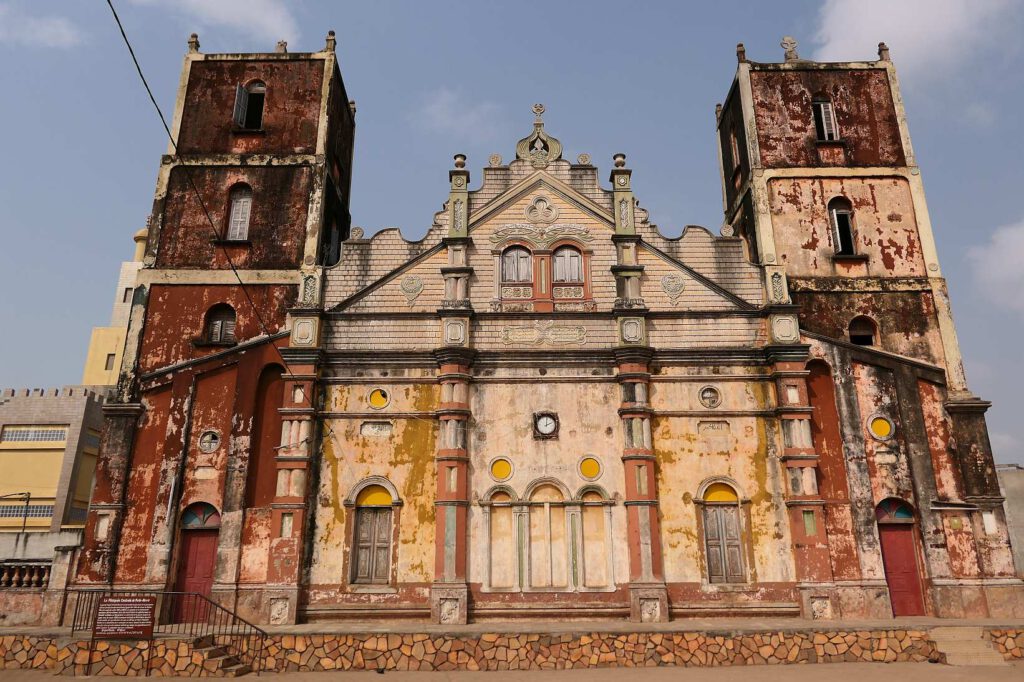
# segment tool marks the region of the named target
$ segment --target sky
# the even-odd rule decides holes
[[[566,159],[588,152],[600,168],[611,168],[611,154],[625,152],[637,197],[664,233],[676,236],[687,223],[717,229],[723,221],[714,132],[714,106],[724,99],[735,72],[735,44],[742,41],[753,61],[782,61],[781,36],[795,36],[801,57],[825,60],[874,59],[878,41],[887,42],[898,71],[972,391],[994,404],[988,415],[996,461],[1024,463],[1024,420],[1018,414],[1024,370],[1020,349],[1024,331],[1024,168],[1018,122],[1024,103],[1021,33],[1024,28],[1024,2],[1005,0],[852,0],[706,3],[541,1],[447,3],[422,1],[320,2],[305,0],[114,0],[161,108],[171,113],[188,35],[196,31],[205,52],[272,52],[277,40],[287,40],[291,51],[319,51],[328,28],[337,31],[337,54],[347,90],[358,106],[351,211],[367,234],[396,225],[407,239],[420,238],[447,197],[447,173],[455,153],[466,153],[475,187],[491,153],[514,159],[514,143],[531,130],[533,102],[546,104],[546,129],[564,143]],[[168,144],[104,2],[0,0],[0,318],[8,322],[0,341],[0,387],[43,387],[79,383],[91,327],[108,324],[120,261],[132,257],[132,234],[143,226],[151,208],[159,159]]]

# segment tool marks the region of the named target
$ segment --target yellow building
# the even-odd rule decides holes
[[[83,527],[91,493],[102,425],[102,406],[106,397],[90,387],[74,386],[48,390],[37,389],[5,390],[0,394],[0,532],[38,531],[42,532]]]
[[[81,384],[99,386],[116,384],[118,377],[130,313],[137,272],[141,268],[146,246],[147,230],[143,229],[134,234],[135,252],[133,260],[122,263],[109,327],[93,327]]]

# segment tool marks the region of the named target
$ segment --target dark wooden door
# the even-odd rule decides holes
[[[723,583],[744,582],[741,542],[741,537],[737,506],[707,505],[704,512],[704,527],[708,565],[708,574],[710,583]]]
[[[910,524],[879,524],[879,530],[884,568],[894,616],[918,616],[925,615],[921,582],[917,564],[914,536],[914,526]]]
[[[358,509],[356,521],[355,582],[364,583],[388,584],[390,576],[391,508],[380,508],[367,507]]]
[[[181,593],[197,593],[208,597],[212,589],[218,537],[218,529],[194,529],[181,532],[180,560],[175,591]],[[205,600],[184,595],[175,595],[174,618],[175,622],[201,622],[206,620],[208,610]]]

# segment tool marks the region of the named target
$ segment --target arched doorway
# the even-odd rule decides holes
[[[221,515],[211,504],[198,502],[188,506],[182,514],[178,565],[175,592],[209,596],[212,590]],[[207,613],[206,601],[201,598],[177,595],[173,610],[174,622],[197,622],[205,620]]]
[[[875,507],[884,568],[894,616],[921,616],[925,614],[923,594],[914,535],[915,520],[912,507],[903,500],[888,498]]]
[[[714,482],[706,487],[701,496],[703,507],[703,530],[708,582],[713,584],[722,583],[743,583],[746,579],[743,556],[739,496],[732,486],[723,482]]]

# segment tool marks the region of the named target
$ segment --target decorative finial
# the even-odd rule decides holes
[[[545,105],[538,103],[532,106],[532,110],[536,117],[535,123],[542,123],[542,116],[546,110]]]
[[[461,169],[465,167],[467,155],[459,153],[454,155],[454,164],[457,169]]]
[[[716,121],[720,121],[722,112],[723,111],[723,107],[721,103],[717,103],[715,107],[715,111]]]
[[[885,42],[878,42],[878,54],[879,60],[884,61],[891,61],[890,56],[889,49]]]
[[[745,47],[743,43],[737,43],[736,48],[736,56],[739,63],[743,63],[747,61]]]
[[[612,156],[615,168],[623,168],[625,165],[626,155],[622,153],[617,153]]]
[[[197,33],[192,33],[188,41],[188,53],[198,53],[199,51],[200,45]]]
[[[490,167],[498,167],[502,165],[502,158],[500,154],[495,153],[490,155],[489,160]]]
[[[587,153],[582,153],[578,155],[577,161],[579,165],[591,165],[591,155]]]
[[[353,116],[355,115],[357,109],[355,100],[349,100],[348,104],[350,111]]]
[[[278,40],[276,46],[276,53],[287,53],[287,42],[283,40]]]
[[[326,41],[325,50],[330,52],[334,52],[336,48],[336,44],[335,31],[330,29],[327,34]]]
[[[797,41],[792,36],[784,36],[780,44],[785,50],[784,56],[786,62],[794,61],[798,61],[799,57],[796,50],[798,45]]]

